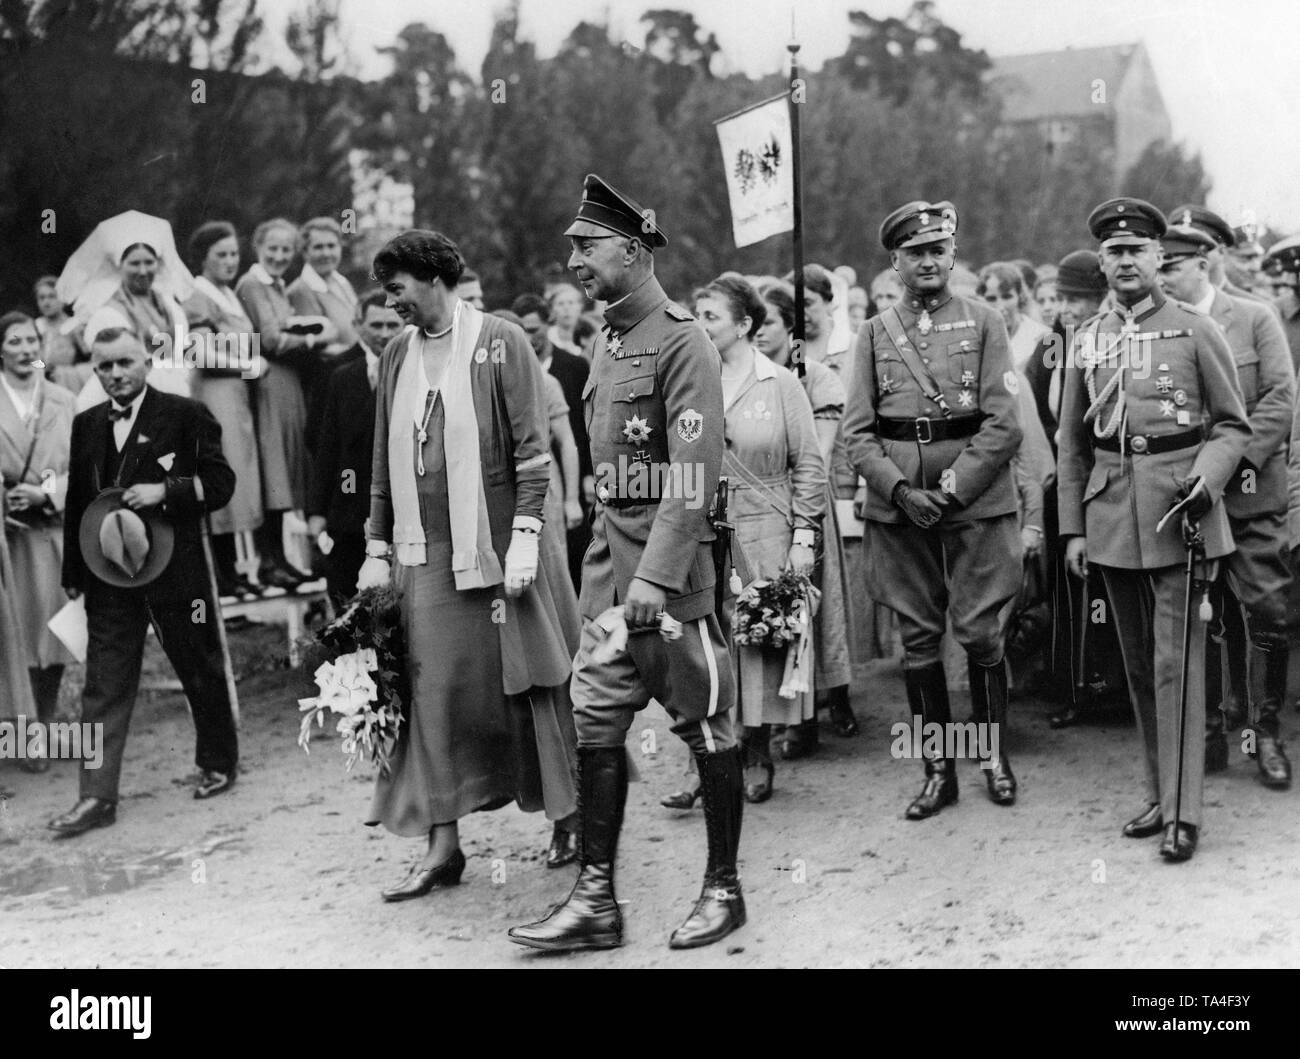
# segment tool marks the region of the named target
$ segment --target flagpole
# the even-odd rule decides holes
[[[801,45],[793,38],[787,47],[791,57],[790,89],[788,103],[790,115],[792,150],[793,217],[793,262],[795,317],[791,361],[799,377],[805,375],[805,324],[803,222],[802,215],[800,103],[796,101],[802,94],[799,90],[798,53]],[[792,13],[792,39],[793,35],[793,17]]]

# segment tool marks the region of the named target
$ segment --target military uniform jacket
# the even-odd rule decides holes
[[[1238,381],[1254,435],[1241,462],[1225,487],[1224,500],[1230,517],[1247,518],[1287,509],[1286,463],[1295,393],[1294,371],[1284,332],[1276,313],[1265,304],[1229,295],[1221,290],[1216,292],[1208,313],[1223,330],[1236,365]]]
[[[1133,353],[1123,354],[1120,340],[1125,318],[1121,310],[1107,309],[1078,332],[1067,364],[1059,428],[1058,495],[1061,537],[1086,535],[1089,561],[1116,568],[1154,569],[1186,562],[1180,519],[1172,518],[1158,535],[1155,529],[1186,481],[1202,476],[1216,505],[1201,521],[1208,558],[1229,554],[1234,548],[1223,504],[1218,502],[1252,437],[1228,342],[1210,317],[1155,290],[1134,307]],[[1170,452],[1113,452],[1094,447],[1094,425],[1083,420],[1091,402],[1085,379],[1085,361],[1093,344],[1102,358],[1095,370],[1094,386],[1099,396],[1122,365],[1126,412],[1116,435],[1149,437],[1199,429],[1202,443]],[[1114,394],[1103,404],[1096,421],[1108,425],[1116,405]]]
[[[580,605],[584,617],[594,617],[624,597],[634,576],[667,590],[669,614],[685,622],[714,612],[713,528],[708,515],[718,482],[725,443],[720,356],[690,312],[670,300],[654,276],[605,311],[606,327],[594,346],[591,373],[582,395],[599,506],[593,524],[593,538],[584,566]],[[607,506],[607,500],[628,506]]]
[[[877,417],[943,419],[938,404],[926,397],[891,340],[880,316],[869,319],[859,328],[850,390],[842,427],[850,461],[867,482],[866,519],[896,524],[907,518],[890,500],[895,486],[902,481],[919,488],[945,487],[960,502],[945,509],[944,521],[953,522],[988,518],[1016,512],[1018,502],[1009,462],[1022,441],[1017,396],[1019,383],[1010,361],[1006,329],[998,313],[981,302],[945,292],[924,301],[912,295],[896,304],[906,337],[930,371],[955,417],[980,414],[985,417],[974,436],[921,443],[914,439],[890,440],[877,433]],[[922,311],[928,311],[931,327],[925,335],[919,327]]]

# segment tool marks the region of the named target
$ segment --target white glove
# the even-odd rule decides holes
[[[512,533],[511,541],[506,554],[504,577],[507,597],[518,597],[534,582],[538,568],[540,535],[536,533],[515,529]]]
[[[391,574],[390,565],[386,559],[370,556],[365,559],[360,569],[358,576],[357,590],[362,591],[369,588],[384,585],[389,582]]]

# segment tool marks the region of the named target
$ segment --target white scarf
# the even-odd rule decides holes
[[[394,515],[393,540],[397,562],[407,567],[426,564],[426,530],[422,523],[416,478],[417,436],[423,425],[430,394],[441,393],[444,417],[443,434],[453,551],[452,566],[458,591],[502,584],[504,574],[493,546],[483,485],[477,414],[474,403],[471,371],[484,314],[467,303],[459,301],[453,316],[450,358],[442,382],[435,388],[425,374],[423,364],[424,341],[417,329],[412,333],[399,370],[390,417],[388,445],[391,491]]]

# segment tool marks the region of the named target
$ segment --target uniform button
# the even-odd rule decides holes
[[[928,366],[930,363],[930,358],[926,357],[928,358],[923,358],[923,362]]]
[[[923,341],[919,343],[920,349],[928,349],[928,342]]]

